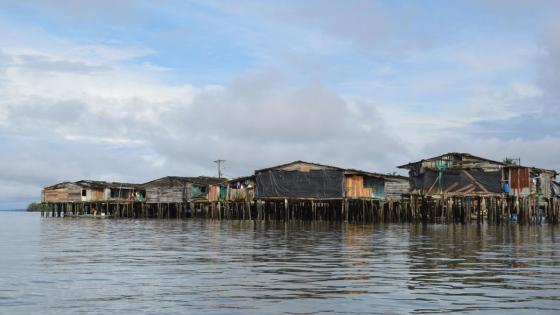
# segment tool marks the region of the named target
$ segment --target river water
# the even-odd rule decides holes
[[[41,218],[38,213],[0,212],[0,314],[327,314],[477,313],[518,314],[560,314],[560,229],[554,226],[420,225],[410,224],[360,225],[321,223],[296,223],[290,224],[237,221],[97,219]]]

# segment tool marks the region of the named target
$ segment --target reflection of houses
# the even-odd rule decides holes
[[[403,193],[408,193],[408,187],[406,177],[386,175],[313,163],[301,161],[295,161],[290,163],[255,171],[256,187],[256,198],[261,199],[314,199],[318,200],[337,199],[373,199],[382,200],[386,199],[386,189],[392,198]]]
[[[256,183],[255,176],[247,176],[245,177],[241,177],[227,181],[222,185],[226,190],[226,200],[236,202],[249,202],[253,201],[255,192],[255,187]]]
[[[168,176],[145,183],[141,185],[146,193],[146,199],[147,203],[178,203],[211,201],[218,201],[220,194],[220,185],[225,179],[210,177],[188,177]]]

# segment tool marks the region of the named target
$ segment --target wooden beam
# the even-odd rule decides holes
[[[474,183],[475,184],[479,187],[485,192],[488,193],[488,190],[481,184],[470,174],[465,170],[463,170],[463,171],[467,177],[469,177]]]

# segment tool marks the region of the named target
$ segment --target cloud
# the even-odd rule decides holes
[[[305,158],[327,162],[344,162],[353,159],[358,165],[384,167],[389,159],[390,154],[402,152],[402,145],[398,139],[389,135],[384,128],[385,124],[373,105],[345,99],[333,91],[320,84],[312,84],[294,87],[280,79],[277,73],[266,72],[253,74],[240,78],[222,89],[210,89],[198,94],[188,106],[182,105],[169,110],[162,120],[173,124],[174,128],[170,133],[187,141],[188,145],[174,146],[165,139],[157,141],[162,150],[173,149],[165,152],[169,155],[192,157],[193,160],[206,159],[210,156],[221,157],[239,156],[239,160],[250,160],[254,167],[274,162],[284,162],[288,160]],[[361,148],[359,156],[355,156],[356,144],[370,142],[375,143],[369,147]],[[370,161],[372,156],[377,157],[375,164]]]
[[[537,72],[537,78],[535,82],[536,87],[517,86],[517,91],[522,97],[510,101],[507,109],[510,115],[503,117],[493,117],[481,119],[473,123],[468,129],[471,134],[484,137],[494,136],[503,139],[513,139],[518,138],[526,140],[537,140],[547,137],[560,138],[560,129],[558,125],[560,117],[560,41],[558,36],[560,32],[560,27],[549,30],[549,34],[555,34],[555,36],[549,36],[543,39],[542,53],[533,59]],[[548,154],[549,150],[545,150],[542,154]],[[556,144],[560,146],[560,142]]]
[[[560,104],[559,100],[560,76],[560,43],[557,36],[543,37],[538,53],[529,58],[528,68],[533,70],[536,77],[528,83],[512,82],[476,91],[476,104],[482,108],[488,108],[456,128],[447,130],[423,145],[421,149],[423,156],[435,155],[450,151],[468,152],[498,160],[508,157],[521,158],[521,164],[559,170],[560,166],[558,159],[560,155],[560,130],[557,125],[560,120]],[[557,29],[550,29],[548,34],[558,34]]]
[[[527,15],[518,26],[513,22],[525,8],[499,11],[480,3],[423,6],[365,1],[335,2],[311,1],[281,3],[244,1],[233,4],[226,2],[195,1],[159,4],[125,1],[110,7],[105,1],[76,4],[64,1],[45,3],[4,1],[0,8],[0,107],[0,188],[0,204],[38,200],[41,186],[61,181],[87,178],[141,182],[167,175],[215,175],[214,159],[224,158],[226,176],[246,175],[255,169],[298,159],[382,172],[393,171],[395,166],[411,160],[448,151],[467,151],[497,159],[516,155],[531,164],[558,169],[558,115],[560,43],[557,28],[550,27],[547,38],[541,28],[554,20],[540,21],[544,13]],[[12,20],[25,9],[27,19]],[[496,7],[509,5],[498,1]]]
[[[151,69],[128,68],[110,58],[95,62],[96,69],[91,71],[87,66],[65,67],[73,60],[85,59],[81,49],[73,49],[74,54],[49,55],[48,60],[56,60],[56,66],[39,56],[47,55],[37,50],[31,59],[15,50],[7,50],[7,59],[18,61],[9,63],[0,78],[5,83],[0,86],[0,130],[7,149],[0,156],[4,169],[0,174],[0,182],[27,188],[27,193],[0,196],[0,203],[39,199],[40,187],[61,181],[86,178],[143,182],[164,175],[214,175],[213,159],[226,158],[226,175],[231,176],[247,175],[257,168],[298,159],[303,159],[386,172],[394,155],[403,153],[402,141],[385,131],[385,123],[372,104],[347,98],[320,82],[295,83],[282,72],[271,70],[257,70],[244,73],[227,85],[211,86],[171,85],[153,78]]]
[[[114,1],[106,0],[85,0],[81,1],[63,0],[37,1],[21,0],[11,1],[13,0],[7,0],[0,2],[0,7],[7,9],[17,9],[29,11],[40,14],[44,17],[52,18],[52,22],[62,22],[76,24],[98,23],[100,21],[113,23],[112,25],[132,22],[139,18],[137,8],[143,4],[139,1],[125,0]]]
[[[311,29],[343,42],[349,42],[363,49],[381,48],[389,38],[390,34],[394,33],[407,23],[405,19],[400,19],[398,24],[393,18],[396,14],[378,2],[352,0],[343,2],[305,1],[297,1],[291,5],[275,7],[271,17],[281,19],[289,24],[299,25],[303,29]]]
[[[44,56],[34,55],[20,55],[17,59],[16,64],[20,67],[26,67],[35,69],[39,70],[57,72],[68,72],[85,73],[92,72],[103,68],[88,65],[82,62],[75,61],[59,60],[53,60],[49,58]]]

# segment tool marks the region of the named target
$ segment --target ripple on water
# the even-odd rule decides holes
[[[202,313],[209,314],[377,314],[470,312],[477,313],[560,313],[560,248],[555,227],[434,225],[356,225],[325,223],[297,223],[289,224],[233,221],[167,220],[106,220],[42,219],[36,215],[24,213],[2,213],[0,219],[0,314],[75,314],[79,313],[162,314]]]

